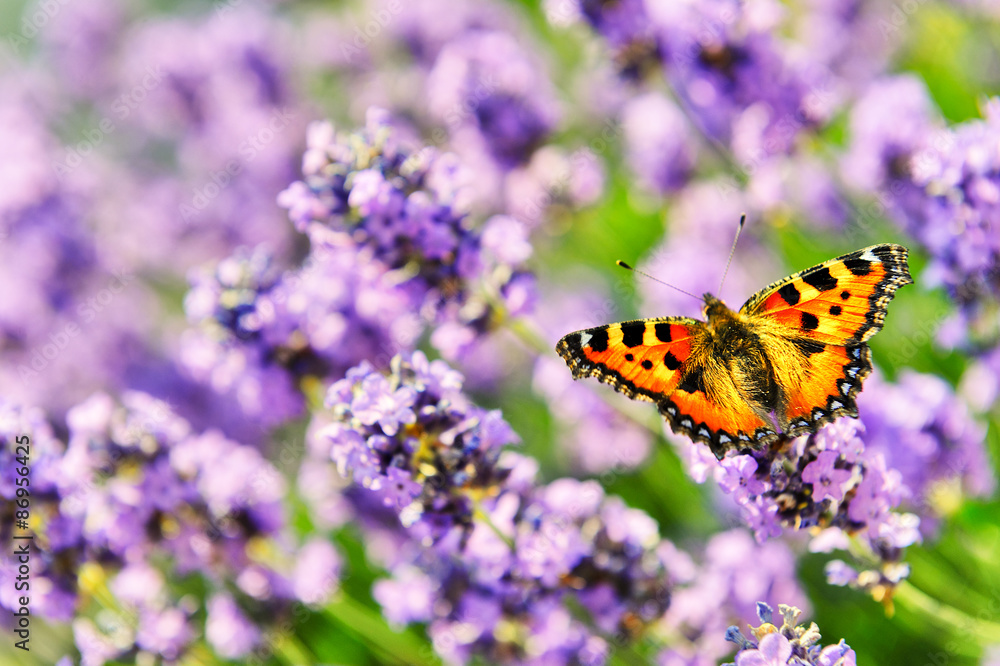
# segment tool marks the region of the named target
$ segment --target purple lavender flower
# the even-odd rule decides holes
[[[983,107],[983,118],[944,130],[923,83],[913,77],[897,77],[874,87],[856,106],[852,115],[853,145],[845,160],[845,172],[858,187],[875,190],[877,215],[885,212],[928,251],[932,260],[923,277],[926,283],[945,286],[960,310],[943,323],[938,333],[940,342],[950,347],[965,346],[984,351],[996,346],[1000,333],[995,324],[996,301],[1000,298],[1000,236],[990,221],[996,218],[998,182],[996,158],[981,148],[996,142],[1000,127],[1000,101],[988,100]]]
[[[795,556],[787,545],[775,539],[759,545],[746,530],[734,529],[713,536],[707,544],[701,564],[685,563],[688,555],[676,552],[669,557],[668,566],[671,572],[685,572],[675,583],[671,605],[662,621],[669,636],[684,636],[660,655],[659,663],[671,666],[675,664],[710,666],[729,653],[724,634],[727,627],[743,618],[753,615],[758,601],[763,598],[773,603],[780,599],[790,600],[805,608],[808,602],[796,578]]]
[[[877,374],[866,381],[866,389],[858,398],[866,450],[884,455],[887,467],[900,473],[905,497],[904,504],[913,507],[921,517],[920,527],[925,536],[932,534],[940,517],[953,510],[962,495],[973,497],[989,496],[996,486],[985,444],[985,429],[972,418],[966,405],[944,380],[934,376],[905,370],[895,383],[889,383]]]
[[[646,73],[657,61],[699,127],[710,138],[729,145],[739,161],[754,164],[793,150],[797,135],[822,125],[830,114],[834,99],[826,67],[806,51],[793,52],[774,36],[786,19],[779,6],[763,3],[751,6],[725,0],[692,4],[648,3],[582,3],[584,16],[609,43],[623,73],[629,77]]]
[[[236,659],[247,656],[254,647],[263,639],[258,627],[248,619],[229,595],[219,593],[210,599],[207,605],[206,638],[219,655],[227,659]]]
[[[697,146],[691,141],[691,129],[682,113],[673,102],[662,95],[654,93],[647,93],[628,100],[622,111],[622,121],[629,164],[643,186],[655,193],[669,194],[683,187],[690,176],[697,157]]]
[[[200,574],[209,588],[230,590],[210,605],[207,633],[222,654],[235,657],[247,644],[245,633],[236,632],[235,598],[264,625],[289,612],[293,598],[312,604],[325,602],[339,579],[339,557],[328,542],[308,541],[296,554],[283,537],[285,481],[256,449],[229,441],[216,431],[196,434],[163,403],[143,393],[125,393],[120,403],[101,393],[67,412],[68,445],[63,449],[37,411],[13,409],[4,404],[0,419],[5,432],[28,433],[32,440],[32,510],[41,519],[32,525],[38,551],[33,558],[39,590],[33,598],[33,611],[45,617],[66,621],[86,608],[78,600],[112,596],[117,602],[96,625],[80,614],[73,623],[77,644],[87,663],[95,663],[140,649],[166,659],[181,659],[202,631],[189,600],[180,604],[163,571]],[[254,550],[265,545],[272,550],[266,565],[254,556]],[[258,623],[249,623],[250,634],[262,632]],[[14,450],[5,441],[0,457]],[[5,571],[11,563],[5,556],[0,564]],[[5,591],[0,603],[12,604]]]
[[[10,517],[0,528],[0,540],[8,544],[14,543],[11,536],[27,533],[22,527],[15,531],[15,516],[26,500],[31,514],[28,528],[35,537],[32,552],[32,580],[37,582],[37,595],[32,598],[31,612],[52,620],[67,621],[72,617],[76,598],[75,571],[64,564],[79,556],[81,525],[79,521],[59,515],[60,498],[57,485],[60,477],[59,465],[64,448],[40,409],[18,407],[6,401],[0,402],[0,512]],[[9,548],[0,558],[0,579],[12,580],[18,570],[18,562]],[[0,586],[0,607],[13,610],[20,607],[14,584]],[[29,487],[17,483],[25,466],[28,470]]]
[[[194,285],[185,302],[189,319],[200,327],[187,333],[181,355],[191,375],[220,394],[233,396],[247,416],[266,425],[278,423],[303,411],[302,383],[312,377],[341,376],[346,369],[366,357],[383,364],[400,348],[409,348],[422,329],[418,317],[410,311],[410,296],[395,284],[385,268],[349,243],[335,237],[324,243],[318,233],[312,251],[300,268],[279,273],[272,266],[270,257],[260,249],[250,252],[242,251],[220,263],[214,272],[195,275]]]
[[[291,233],[279,223],[281,212],[274,198],[295,176],[294,155],[298,152],[304,116],[289,85],[289,54],[281,37],[281,18],[266,9],[230,6],[195,18],[150,17],[131,22],[121,8],[97,2],[98,8],[75,9],[42,44],[57,86],[90,95],[95,122],[54,160],[58,171],[87,183],[100,199],[103,211],[93,217],[107,254],[131,269],[157,270],[175,277],[191,266],[226,255],[239,245],[266,242],[282,252],[290,247]]]
[[[327,402],[333,420],[316,435],[327,440],[330,453],[342,476],[352,476],[355,483],[376,494],[386,505],[395,509],[404,525],[426,531],[440,538],[454,527],[468,529],[474,509],[474,499],[502,482],[508,471],[496,465],[502,447],[517,440],[497,412],[487,412],[472,405],[460,394],[461,382],[446,371],[442,361],[428,362],[421,351],[393,358],[388,378],[367,362],[330,387]]]
[[[42,51],[65,92],[86,99],[120,96],[120,92],[114,90],[114,59],[117,42],[115,37],[124,31],[124,8],[119,0],[98,0],[100,1],[65,7],[66,12],[60,12],[62,20],[50,22],[39,35]]]
[[[330,388],[328,423],[316,431],[316,439],[327,442],[342,473],[349,476],[362,520],[377,540],[394,544],[381,555],[393,577],[376,585],[375,596],[383,605],[386,617],[395,624],[424,620],[438,651],[446,658],[464,662],[475,655],[487,659],[541,659],[554,663],[569,663],[583,653],[588,663],[603,663],[608,647],[600,633],[621,633],[632,638],[661,616],[669,601],[669,589],[657,526],[649,516],[605,495],[597,483],[562,478],[546,486],[535,485],[536,463],[500,448],[516,440],[498,412],[484,412],[461,394],[461,377],[441,361],[430,362],[418,352],[394,359],[388,377],[364,363]],[[354,403],[370,404],[404,389],[416,420],[388,434],[376,418],[363,423],[354,412]],[[398,525],[391,534],[382,519],[373,521],[377,507],[364,508],[365,498],[376,498]],[[590,618],[586,623],[573,616],[569,608],[583,608]],[[497,630],[503,624],[517,629],[511,633]]]
[[[465,661],[474,655],[494,660],[513,653],[520,659],[543,659],[551,663],[572,663],[582,652],[590,663],[604,663],[608,646],[599,634],[613,633],[631,641],[662,614],[670,599],[665,565],[655,549],[661,543],[655,523],[641,511],[626,508],[618,499],[606,498],[597,483],[562,479],[524,494],[507,491],[486,507],[489,524],[477,522],[467,543],[450,566],[435,570],[445,576],[439,587],[444,598],[433,607],[440,609],[429,627],[437,649],[447,658]],[[575,619],[566,604],[573,597],[589,616],[588,624]],[[470,623],[479,630],[467,640],[456,640]],[[495,631],[499,621],[519,628],[510,634]]]
[[[1000,136],[1000,99],[992,98],[983,105],[983,119],[971,121],[955,127],[948,135],[939,135],[914,156],[912,162],[912,183],[921,189],[922,199],[911,197],[900,202],[904,228],[927,248],[933,259],[926,274],[932,284],[943,284],[959,307],[961,320],[965,325],[968,343],[981,349],[995,347],[1000,339],[1000,329],[996,324],[996,304],[1000,297],[1000,238],[995,221],[1000,210],[1000,179],[997,174],[1000,163],[996,155],[982,147],[995,144]]]
[[[909,179],[911,170],[910,163],[913,156],[924,144],[940,122],[923,80],[911,75],[896,75],[873,83],[853,106],[851,112],[851,144],[842,161],[841,168],[845,180],[857,188],[867,191],[884,192],[891,189],[895,195],[903,185],[897,181]]]
[[[148,355],[142,338],[150,333],[145,322],[152,319],[149,294],[126,267],[100,250],[87,225],[94,208],[85,179],[59,176],[60,155],[55,148],[58,143],[42,123],[30,89],[34,82],[28,81],[3,81],[10,91],[0,103],[0,139],[7,147],[1,169],[11,188],[0,195],[0,282],[8,296],[0,307],[0,345],[5,351],[0,376],[7,398],[25,405],[35,405],[58,414],[98,388],[122,388],[126,376]]]
[[[856,666],[856,653],[843,642],[823,647],[817,644],[821,637],[815,622],[807,626],[799,624],[801,612],[797,607],[781,604],[779,608],[783,621],[780,627],[772,624],[772,608],[762,601],[758,606],[758,616],[762,624],[757,627],[750,627],[753,640],[743,636],[737,627],[730,627],[726,634],[726,639],[739,646],[734,666],[782,666],[789,664],[824,666]]]
[[[421,320],[445,325],[431,341],[452,359],[459,356],[502,317],[497,299],[486,294],[499,294],[510,315],[530,310],[533,288],[525,270],[508,260],[526,258],[531,248],[526,242],[527,230],[504,216],[491,218],[477,228],[467,216],[461,165],[451,156],[428,147],[416,152],[403,147],[384,110],[370,109],[365,130],[354,134],[336,134],[330,124],[313,124],[309,137],[309,147],[303,159],[304,180],[292,184],[279,197],[299,231],[308,231],[314,243],[332,244],[331,237],[349,238],[392,272],[392,278],[409,297],[411,310],[422,313]]]
[[[543,66],[508,32],[482,30],[469,32],[444,45],[428,78],[428,106],[438,121],[447,124],[454,144],[459,147],[464,141],[481,147],[504,169],[524,163],[554,127],[557,117],[557,110]]]
[[[843,501],[844,486],[853,475],[849,470],[836,468],[835,464],[840,456],[836,451],[822,451],[814,461],[810,463],[803,469],[802,476],[803,481],[812,485],[813,491],[813,497],[815,501],[821,501],[827,497],[836,502]]]
[[[860,575],[858,580],[878,599],[889,602],[892,589],[909,571],[900,561],[903,549],[920,539],[918,515],[897,512],[909,492],[899,472],[887,466],[885,458],[879,451],[867,449],[862,438],[864,426],[858,422],[841,419],[810,435],[790,440],[764,451],[726,456],[714,470],[721,489],[731,495],[744,522],[753,529],[759,541],[780,534],[786,529],[823,528],[812,541],[813,550],[830,550],[846,547],[846,535],[860,535],[879,564],[877,568]],[[711,461],[701,460],[697,468],[702,479],[712,467]]]

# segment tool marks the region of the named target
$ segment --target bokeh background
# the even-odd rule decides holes
[[[995,495],[1000,435],[1000,6],[989,0],[406,1],[161,3],[132,0],[48,0],[0,4],[0,418],[4,548],[0,606],[17,609],[11,548],[16,516],[16,436],[31,436],[31,652],[17,650],[10,613],[3,615],[3,663],[369,664],[498,663],[716,664],[734,660],[725,627],[757,625],[754,602],[797,605],[821,629],[823,646],[845,639],[863,664],[1000,664],[1000,506]],[[741,212],[749,217],[721,295],[733,308],[773,280],[840,254],[883,241],[907,245],[915,284],[900,290],[872,347],[876,370],[859,399],[860,419],[802,445],[841,451],[842,505],[867,492],[879,517],[823,531],[825,505],[801,523],[775,518],[776,494],[764,500],[698,447],[668,433],[652,405],[634,404],[595,381],[574,382],[553,344],[571,330],[637,317],[699,314],[697,301],[613,265],[620,258],[691,293],[716,292]]]

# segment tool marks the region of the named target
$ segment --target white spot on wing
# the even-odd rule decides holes
[[[871,249],[867,249],[860,257],[860,258],[876,263],[882,263],[880,259],[873,253]]]
[[[579,335],[580,339],[580,343],[581,347],[588,344],[592,337],[589,333],[581,332]]]

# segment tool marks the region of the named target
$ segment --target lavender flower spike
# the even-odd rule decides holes
[[[328,451],[343,475],[351,477],[355,484],[374,493],[384,505],[397,511],[404,526],[431,531],[432,536],[443,536],[451,527],[471,525],[475,498],[490,494],[510,472],[496,464],[502,447],[518,440],[498,411],[486,411],[469,403],[461,392],[462,378],[442,361],[429,361],[421,351],[393,357],[388,377],[366,362],[348,372],[346,378],[332,385],[326,398],[333,420],[318,435],[327,440]]]
[[[758,610],[761,626],[749,628],[754,639],[743,636],[737,627],[730,627],[726,633],[726,638],[739,646],[734,666],[782,666],[786,664],[821,666],[856,666],[856,653],[843,641],[822,648],[818,643],[821,637],[816,623],[806,626],[798,623],[801,612],[798,608],[781,604],[779,608],[783,621],[780,627],[771,623],[773,612],[771,607],[764,603],[758,603]]]

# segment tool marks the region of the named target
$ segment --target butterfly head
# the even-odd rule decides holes
[[[705,304],[702,310],[703,316],[709,321],[715,320],[722,317],[731,316],[731,311],[723,301],[708,293],[704,293],[703,298]]]

